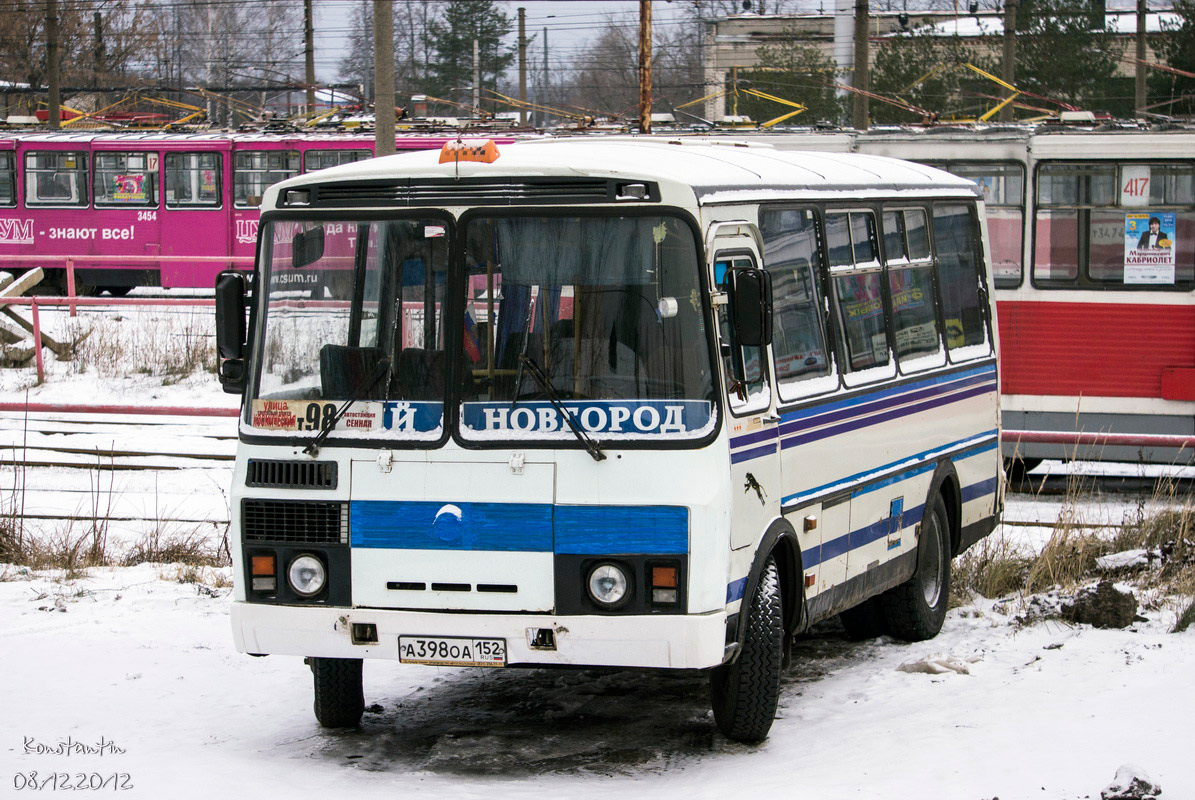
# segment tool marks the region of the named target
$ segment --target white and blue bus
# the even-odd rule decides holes
[[[974,183],[928,167],[875,156],[781,152],[765,145],[610,138],[496,145],[482,141],[347,165],[281,182],[265,193],[255,276],[224,272],[217,282],[217,326],[224,388],[244,395],[233,497],[234,638],[243,653],[305,656],[314,675],[315,717],[326,727],[356,726],[363,712],[362,663],[369,659],[481,668],[590,666],[708,671],[716,725],[732,740],[759,741],[771,727],[791,638],[819,620],[840,614],[849,633],[919,640],[937,635],[947,610],[951,558],[991,531],[1002,504],[996,353],[983,208]]]

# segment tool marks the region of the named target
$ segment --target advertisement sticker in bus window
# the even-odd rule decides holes
[[[1124,283],[1129,284],[1148,284],[1171,285],[1175,284],[1175,254],[1177,247],[1176,216],[1174,212],[1145,213],[1125,214],[1124,239]]]
[[[1127,207],[1143,207],[1149,205],[1150,195],[1151,167],[1147,165],[1122,166],[1121,173],[1121,188],[1120,205]]]

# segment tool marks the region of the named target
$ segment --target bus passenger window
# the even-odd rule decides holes
[[[15,206],[16,192],[15,155],[10,152],[0,152],[0,206]]]
[[[158,154],[142,152],[95,152],[94,192],[95,204],[99,206],[142,207],[154,207],[158,205],[157,188]]]
[[[778,390],[782,399],[790,399],[815,391],[826,391],[837,386],[836,377],[830,385],[801,383],[832,375],[832,364],[826,337],[821,287],[819,281],[822,263],[814,213],[808,209],[763,210],[761,214],[761,229],[764,239],[763,266],[772,277],[774,305],[774,330],[772,346]]]
[[[260,199],[268,186],[299,174],[299,155],[297,151],[267,150],[260,151],[243,151],[235,153],[233,178],[234,184],[234,205],[238,207],[252,207],[260,204]]]
[[[830,271],[845,358],[844,371],[852,372],[889,365],[890,358],[883,300],[882,271],[877,257],[875,219],[870,212],[838,212],[826,214],[827,237],[831,240],[832,267]]]
[[[171,208],[200,207],[219,207],[222,203],[221,185],[222,181],[222,166],[220,153],[168,153],[165,157],[165,187],[166,205]]]
[[[88,202],[87,183],[87,154],[80,152],[48,151],[26,152],[25,165],[26,196],[24,203],[28,206],[46,205],[63,206],[86,206]]]
[[[889,290],[892,310],[895,346],[898,362],[904,367],[910,359],[937,355],[937,365],[944,361],[934,301],[933,275],[926,238],[926,215],[922,209],[888,210],[883,215]],[[918,365],[924,368],[935,364],[923,360]],[[913,253],[913,260],[904,257],[903,253]]]
[[[938,261],[938,275],[947,347],[952,351],[961,347],[987,344],[984,300],[981,291],[982,281],[977,248],[978,238],[975,222],[967,205],[936,205],[933,212],[933,228]]]

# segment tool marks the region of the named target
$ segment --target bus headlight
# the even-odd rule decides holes
[[[294,558],[288,567],[287,576],[290,586],[297,595],[304,597],[312,597],[320,593],[325,588],[327,575],[326,569],[322,561],[314,555],[303,554]]]
[[[628,599],[630,592],[630,586],[626,573],[622,567],[612,563],[606,562],[597,565],[590,571],[587,581],[587,586],[590,597],[596,604],[605,609],[614,609],[620,606]]]

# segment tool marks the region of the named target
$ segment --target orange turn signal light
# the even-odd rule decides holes
[[[274,555],[255,555],[251,557],[251,574],[254,576],[271,576],[275,575],[275,559]]]
[[[668,566],[653,566],[651,569],[653,588],[676,588],[677,584],[678,572],[676,567]]]
[[[439,163],[460,162],[469,162],[492,163],[498,158],[500,154],[496,145],[491,139],[481,139],[467,140],[459,139],[444,144],[440,153]]]

